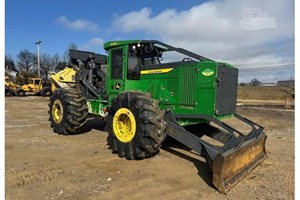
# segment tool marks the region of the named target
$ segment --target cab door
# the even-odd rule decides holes
[[[120,92],[125,90],[125,69],[127,64],[126,53],[126,47],[124,46],[122,47],[118,47],[110,50],[109,55],[110,55],[109,60],[109,64],[108,71],[110,78],[107,82],[107,88],[109,92],[110,93],[114,94],[118,94]]]

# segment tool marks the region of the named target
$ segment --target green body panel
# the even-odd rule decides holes
[[[103,101],[98,99],[96,100],[89,100],[87,101],[88,111],[89,113],[99,115],[104,117],[105,116],[105,112],[104,110],[107,106],[107,101]]]
[[[166,71],[160,70],[152,71],[141,69],[140,80],[128,80],[127,77],[128,53],[129,44],[142,42],[139,40],[131,40],[127,41],[108,42],[104,44],[104,48],[109,52],[109,56],[107,68],[106,88],[109,100],[105,101],[100,98],[95,100],[88,100],[89,112],[103,116],[105,115],[103,109],[110,106],[113,98],[117,96],[119,92],[128,91],[140,91],[151,94],[154,99],[159,100],[159,105],[161,109],[171,109],[175,116],[184,114],[195,115],[203,114],[212,116],[219,118],[230,117],[232,113],[224,115],[216,115],[215,110],[216,88],[217,83],[218,65],[221,63],[209,60],[194,62],[182,62],[182,64],[173,67],[171,63]],[[123,50],[122,60],[123,66],[123,73],[122,78],[114,79],[111,76],[111,68],[112,62],[111,57],[112,51],[117,49]],[[182,125],[194,124],[195,123],[204,122],[204,120],[194,118],[183,119],[177,118],[178,122]],[[233,66],[223,63],[227,68],[232,68]],[[121,87],[116,87],[118,85]]]
[[[201,72],[208,67],[214,71],[216,70],[216,63],[199,63],[195,65],[183,65],[175,68],[169,72],[166,73],[150,74],[141,75],[141,80],[137,81],[131,80],[127,80],[125,84],[125,91],[130,90],[140,90],[152,94],[152,97],[160,101],[160,107],[163,109],[169,108],[173,110],[174,114],[197,114],[199,113],[213,115],[214,113],[215,83],[215,76],[204,77]]]

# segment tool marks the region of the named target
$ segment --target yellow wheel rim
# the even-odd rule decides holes
[[[136,131],[136,122],[135,118],[133,114],[129,109],[125,108],[120,108],[115,114],[113,120],[113,129],[116,136],[118,140],[124,143],[128,143],[129,142],[134,138]]]
[[[62,121],[63,115],[63,106],[60,100],[56,99],[53,104],[52,107],[52,115],[53,119],[55,122],[56,123],[60,123]]]

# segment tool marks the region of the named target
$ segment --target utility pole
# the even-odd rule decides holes
[[[38,56],[37,54],[38,60],[38,78],[40,78],[40,44],[43,42],[39,40],[35,43],[37,46],[37,52]]]

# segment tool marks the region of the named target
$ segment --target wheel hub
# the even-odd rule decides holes
[[[63,106],[60,100],[56,99],[53,104],[52,109],[52,116],[55,123],[60,123],[62,121],[63,115]]]
[[[133,114],[129,109],[125,108],[120,108],[115,114],[113,120],[113,129],[116,136],[119,141],[126,143],[130,142],[134,137],[136,132],[136,122],[135,118]]]

